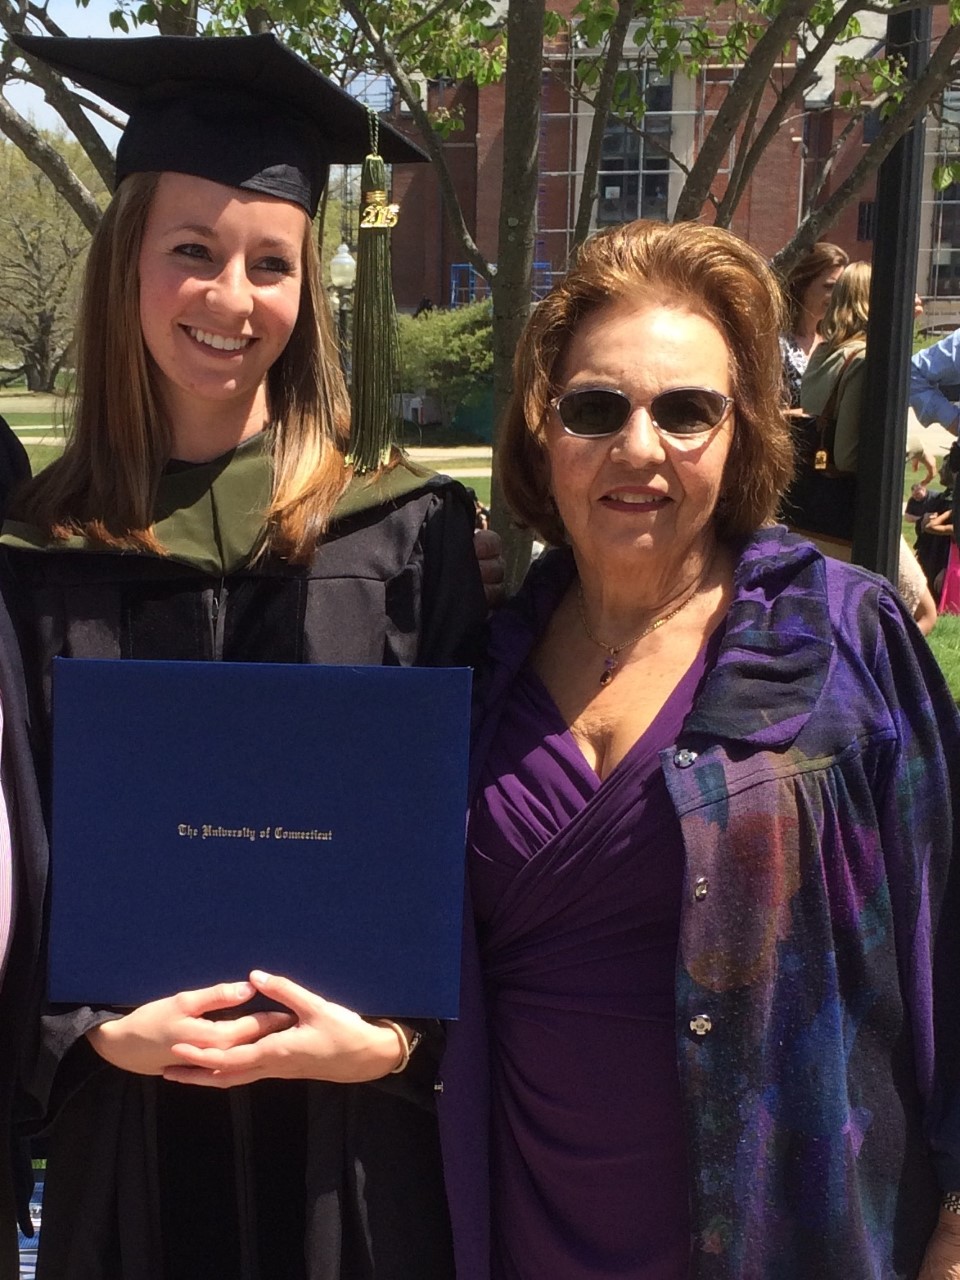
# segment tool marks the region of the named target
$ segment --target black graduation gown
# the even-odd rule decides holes
[[[38,1277],[50,1280],[451,1280],[453,1269],[433,1101],[440,1032],[435,1027],[403,1075],[360,1087],[271,1080],[221,1093],[125,1074],[101,1062],[82,1037],[103,1011],[78,1010],[48,1014],[37,1053],[33,1087],[38,1113],[54,1117],[48,1133],[48,1164]],[[388,664],[448,665],[472,660],[485,610],[472,544],[472,508],[460,485],[398,473],[387,479],[380,506],[370,494],[346,505],[306,570],[273,560],[237,567],[178,560],[75,549],[35,551],[4,537],[34,664],[34,686],[42,700],[52,656]],[[224,555],[214,499],[215,560]],[[205,473],[196,468],[201,500],[207,502]]]
[[[0,415],[0,516],[5,511],[11,494],[22,482],[30,477],[31,473],[29,458],[24,446],[6,420]]]

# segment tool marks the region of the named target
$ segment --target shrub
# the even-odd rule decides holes
[[[407,393],[434,396],[440,404],[442,424],[448,428],[460,403],[469,392],[492,384],[492,341],[491,306],[488,300],[451,310],[433,310],[416,317],[399,316],[402,390]]]

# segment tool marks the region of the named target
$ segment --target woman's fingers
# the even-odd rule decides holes
[[[257,1041],[262,1037],[288,1028],[296,1023],[295,1015],[282,1011],[262,1011],[231,1019],[214,1021],[204,1018],[194,1019],[191,1029],[191,1043],[199,1047],[222,1049]]]
[[[167,1082],[211,1088],[225,1089],[256,1082],[262,1078],[261,1073],[249,1071],[232,1073],[185,1066],[181,1067],[169,1067],[164,1070],[163,1077]]]
[[[257,1079],[264,1073],[264,1064],[286,1055],[282,1051],[278,1054],[275,1040],[269,1041],[259,1040],[253,1043],[221,1047],[205,1047],[186,1042],[171,1045],[171,1057],[175,1059],[174,1069],[181,1064],[190,1068],[201,1068],[207,1071],[220,1071],[231,1074],[231,1080],[236,1072],[250,1072]]]
[[[292,1010],[302,1019],[314,1014],[323,1003],[322,998],[286,977],[272,975],[260,970],[253,970],[250,975],[250,982],[256,990]]]
[[[252,1053],[256,1045],[238,1045],[230,1047],[204,1046],[187,1042],[171,1045],[171,1055],[178,1064],[214,1070],[219,1070],[232,1063],[235,1069],[249,1069],[253,1064],[256,1057]]]
[[[247,1002],[255,993],[255,989],[249,981],[221,983],[205,988],[178,993],[174,998],[179,1004],[182,1012],[188,1016],[199,1016],[205,1013],[235,1007]]]

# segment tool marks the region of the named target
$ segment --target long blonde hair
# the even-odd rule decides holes
[[[827,349],[832,350],[854,339],[865,338],[869,315],[869,304],[871,273],[871,265],[864,262],[853,262],[844,269],[833,288],[827,310],[820,327],[820,331]]]
[[[137,173],[125,178],[93,237],[87,264],[79,319],[77,377],[71,433],[63,455],[21,490],[10,514],[61,540],[77,533],[104,547],[164,553],[152,529],[157,488],[171,449],[171,433],[162,411],[141,329],[138,264],[143,234],[159,178],[158,173]],[[307,222],[302,249],[302,285],[298,317],[288,343],[267,374],[268,398],[273,425],[273,496],[265,517],[265,549],[298,563],[307,561],[326,527],[345,480],[344,450],[349,432],[349,404],[322,289],[316,248]]]

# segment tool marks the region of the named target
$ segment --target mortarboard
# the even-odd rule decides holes
[[[370,150],[370,116],[369,109],[270,35],[223,37],[158,36],[128,39],[13,36],[13,44],[128,114],[129,120],[117,150],[117,183],[132,172],[178,171],[292,201],[315,215],[330,163],[361,164]],[[385,122],[379,122],[380,154],[387,163],[425,161],[426,154]]]

